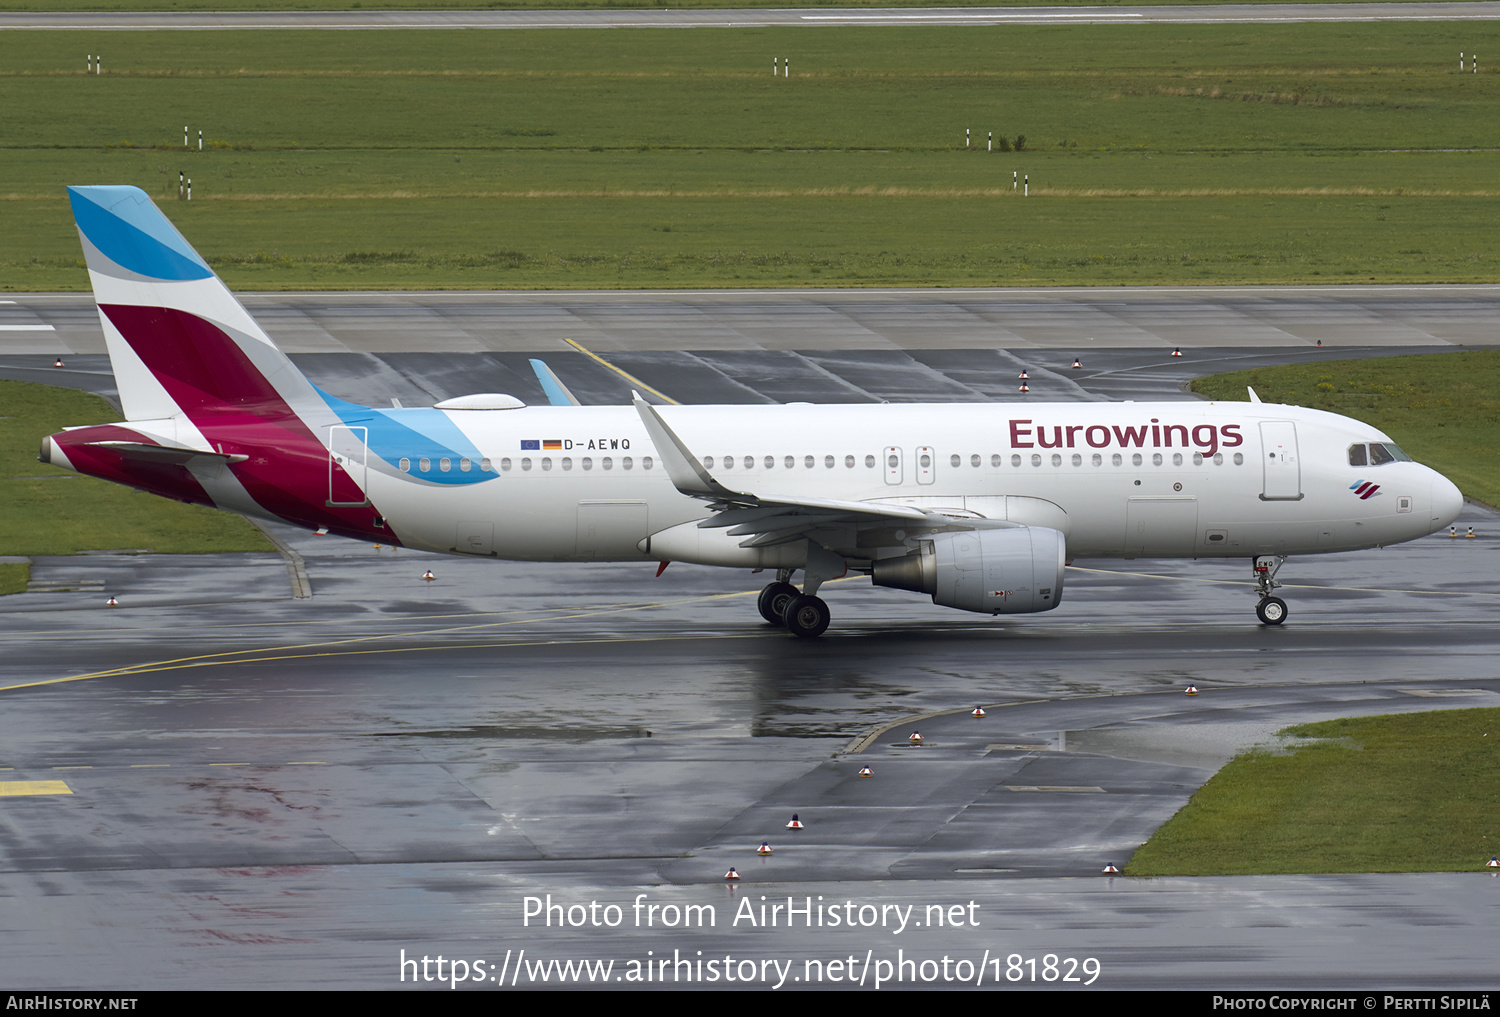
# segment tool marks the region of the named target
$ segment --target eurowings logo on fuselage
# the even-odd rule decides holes
[[[1354,492],[1361,500],[1367,500],[1376,494],[1379,490],[1381,485],[1372,483],[1367,481],[1360,481],[1350,486],[1350,490]]]
[[[1034,420],[1027,418],[1008,421],[1012,449],[1051,448],[1183,448],[1195,448],[1206,456],[1213,456],[1222,448],[1240,447],[1245,442],[1240,423],[1163,424],[1159,418],[1151,418],[1150,423],[1132,426],[1071,424],[1067,425],[1036,424]]]

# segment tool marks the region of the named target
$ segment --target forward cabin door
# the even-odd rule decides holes
[[[1300,500],[1302,496],[1300,485],[1300,466],[1295,422],[1290,421],[1264,421],[1259,424],[1262,440],[1263,487],[1262,500]]]

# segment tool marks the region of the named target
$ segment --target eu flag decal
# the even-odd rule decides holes
[[[541,447],[540,440],[529,440],[523,439],[520,443],[520,447],[522,451],[536,450],[539,451]]]

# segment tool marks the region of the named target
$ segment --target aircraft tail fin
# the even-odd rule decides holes
[[[80,235],[124,414],[128,420],[185,419],[202,429],[207,420],[249,415],[267,422],[297,416],[309,425],[330,415],[327,403],[253,319],[203,259],[141,189],[131,186],[70,186],[70,202]]]

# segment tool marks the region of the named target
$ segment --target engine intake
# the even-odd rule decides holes
[[[1034,613],[1053,609],[1061,602],[1065,561],[1065,537],[1060,531],[1045,527],[1029,526],[1012,528],[940,533],[921,538],[915,550],[904,556],[874,561],[871,580],[877,585],[930,594],[935,604],[985,614]]]

